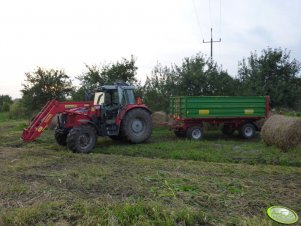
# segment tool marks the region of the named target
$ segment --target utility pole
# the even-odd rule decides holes
[[[217,41],[213,41],[212,34],[212,27],[211,29],[211,40],[210,41],[206,41],[206,42],[203,40],[203,43],[207,43],[211,43],[211,61],[213,58],[213,42],[221,42],[221,38]]]

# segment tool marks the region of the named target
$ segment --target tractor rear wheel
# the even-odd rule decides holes
[[[62,146],[66,146],[67,144],[67,138],[68,132],[61,128],[56,128],[55,131],[55,139],[58,144]]]
[[[90,125],[84,124],[86,125],[80,125],[76,127],[72,128],[67,136],[67,147],[71,150],[76,153],[88,153],[94,148],[96,141],[96,132],[95,128]]]
[[[129,111],[125,116],[122,123],[122,134],[124,135],[125,139],[131,142],[132,143],[141,143],[147,140],[151,136],[152,130],[152,121],[150,113],[145,110],[141,108],[137,108]]]

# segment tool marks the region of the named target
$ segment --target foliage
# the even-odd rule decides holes
[[[0,112],[8,112],[11,104],[12,104],[13,101],[12,100],[11,96],[7,95],[0,95]]]
[[[135,78],[136,72],[138,68],[135,65],[136,60],[132,55],[130,61],[123,57],[120,62],[118,61],[115,63],[103,64],[100,66],[94,65],[90,66],[85,64],[87,70],[81,75],[76,78],[80,80],[81,86],[77,91],[72,94],[72,100],[80,100],[89,99],[88,94],[93,94],[96,89],[101,86],[107,84],[113,84],[117,82],[121,82],[136,83],[137,79]]]
[[[184,59],[181,66],[175,66],[175,73],[179,80],[179,85],[178,83],[179,91],[179,95],[196,96],[200,95],[207,96],[231,95],[235,95],[235,89],[234,89],[236,82],[227,72],[218,67],[216,63],[210,59],[207,59],[202,55],[199,54],[194,57]]]
[[[239,63],[239,68],[238,72],[241,85],[241,90],[244,95],[270,95],[271,99],[271,107],[284,107],[295,108],[300,100],[301,92],[301,79],[300,75],[301,63],[294,59],[290,61],[290,53],[280,48],[276,49],[268,48],[263,50],[260,56],[255,52],[251,52],[251,56]]]
[[[9,119],[8,114],[8,112],[0,112],[0,122],[4,122],[8,120]]]
[[[68,95],[70,95],[73,89],[71,81],[68,75],[67,76],[63,70],[56,70],[52,69],[48,70],[40,67],[38,69],[32,72],[25,73],[26,77],[25,84],[22,84],[24,88],[20,91],[24,94],[22,98],[25,107],[31,111],[40,110],[42,106],[44,106],[49,100],[54,99],[61,100],[59,101],[65,100]]]
[[[167,110],[169,105],[169,97],[177,94],[177,84],[176,77],[172,74],[172,70],[165,66],[166,67],[161,66],[163,65],[157,64],[153,70],[151,76],[152,77],[147,77],[145,84],[143,88],[143,99],[146,104],[153,110]]]
[[[180,66],[174,65],[169,68],[165,66],[164,68],[159,64],[153,69],[151,76],[147,78],[144,88],[145,93],[144,94],[145,102],[155,110],[168,110],[169,101],[169,97],[178,95],[189,96],[195,96],[202,95],[206,96],[215,95],[236,95],[236,88],[238,81],[232,78],[228,73],[217,66],[217,64],[210,59],[206,59],[203,55],[198,54],[190,58],[185,58]]]
[[[30,113],[28,109],[27,109],[22,101],[23,100],[18,99],[13,102],[14,103],[10,106],[9,113],[9,118],[12,119],[19,119],[27,117]]]

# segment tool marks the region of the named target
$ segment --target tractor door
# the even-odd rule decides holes
[[[119,85],[118,87],[118,96],[120,105],[123,106],[125,105],[124,96],[124,91]]]
[[[109,124],[115,123],[115,120],[117,116],[118,112],[118,111],[120,108],[120,103],[119,94],[117,89],[112,89],[114,90],[108,90],[105,92],[103,108],[105,112],[105,116],[106,120]]]
[[[135,104],[135,100],[134,96],[133,89],[124,89],[120,87],[118,87],[118,92],[119,96],[120,104],[122,107],[129,104]]]

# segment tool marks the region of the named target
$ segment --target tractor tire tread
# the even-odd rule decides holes
[[[64,129],[58,128],[55,129],[55,134],[54,134],[56,142],[60,145],[62,146],[66,146],[67,144],[67,139],[68,131],[67,133]]]
[[[67,147],[72,151],[75,153],[88,153],[94,148],[96,141],[96,130],[93,126],[86,124],[82,125],[80,125],[72,128],[68,134],[67,137]],[[89,149],[85,150],[80,150],[79,146],[78,148],[78,143],[77,139],[79,135],[80,134],[84,131],[88,131],[87,130],[91,132],[94,137],[93,139],[94,139],[92,146]]]
[[[152,131],[152,127],[153,127],[150,113],[144,109],[140,108],[135,108],[126,113],[121,126],[121,132],[124,138],[128,141],[132,143],[141,143],[148,140],[150,138]],[[145,127],[144,131],[142,135],[136,136],[132,130],[131,129],[132,125],[131,124],[135,118],[139,118],[142,119]]]

